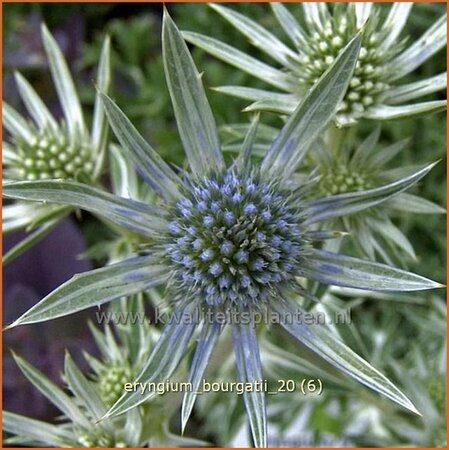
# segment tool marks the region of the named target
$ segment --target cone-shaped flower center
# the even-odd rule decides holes
[[[343,164],[340,164],[331,170],[325,170],[322,175],[319,184],[319,189],[322,196],[329,196],[365,190],[374,187],[372,177],[366,173],[359,171],[353,170],[349,167]]]
[[[277,188],[277,184],[260,182],[256,177],[241,177],[230,171],[224,176],[206,180],[192,188],[188,195],[177,203],[174,209],[175,219],[169,223],[170,242],[167,247],[169,258],[174,267],[175,281],[190,295],[204,299],[210,305],[241,304],[266,301],[276,290],[277,285],[294,277],[303,248],[303,243],[301,227],[302,217],[298,202],[294,201],[290,192]]]
[[[109,366],[100,374],[98,379],[100,396],[106,406],[110,407],[120,398],[123,393],[123,385],[131,381],[133,377],[133,374],[131,368],[125,364],[117,365]]]
[[[64,133],[55,133],[45,130],[36,135],[30,142],[22,141],[18,142],[20,159],[18,175],[20,179],[32,181],[56,178],[67,179],[80,179],[91,175],[94,165],[91,159],[91,151],[88,144],[84,143],[76,146],[70,143]]]
[[[343,101],[339,108],[339,115],[356,118],[376,102],[379,97],[388,87],[385,65],[398,52],[383,49],[379,41],[380,37],[375,31],[379,17],[375,13],[363,36],[362,45],[354,73]],[[323,29],[317,28],[310,32],[307,46],[301,46],[301,51],[306,52],[300,61],[301,65],[298,73],[301,90],[310,88],[330,66],[343,48],[350,40],[357,29],[355,22],[355,17],[337,14],[327,22]]]

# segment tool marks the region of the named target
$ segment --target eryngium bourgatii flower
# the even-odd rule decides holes
[[[316,187],[316,197],[323,196],[327,197],[370,189],[393,182],[398,176],[405,176],[411,171],[410,167],[387,167],[388,163],[407,147],[408,139],[396,142],[381,149],[376,149],[380,134],[380,128],[377,128],[356,147],[349,142],[342,142],[339,153],[331,150],[332,144],[329,139],[327,143],[317,141],[313,152],[308,153],[314,162],[319,180]],[[378,206],[359,213],[333,220],[322,225],[326,228],[340,229],[351,233],[346,242],[355,244],[358,252],[364,256],[372,260],[379,258],[389,264],[397,265],[403,263],[405,257],[416,260],[416,255],[412,244],[407,237],[394,223],[394,219],[403,213],[422,214],[445,214],[445,209],[432,202],[417,195],[403,192]]]
[[[170,447],[193,447],[204,446],[206,442],[172,434],[169,430],[170,418],[178,406],[176,402],[165,402],[161,399],[148,407],[135,409],[122,416],[98,422],[111,405],[110,400],[120,396],[124,384],[132,381],[131,373],[140,371],[145,362],[145,357],[154,346],[160,332],[148,324],[138,322],[114,327],[118,340],[114,335],[113,330],[107,326],[103,332],[91,326],[92,334],[100,352],[100,360],[86,353],[85,357],[94,373],[93,378],[82,372],[67,351],[65,358],[65,363],[62,378],[68,388],[69,393],[63,390],[38,370],[19,356],[14,355],[14,359],[24,375],[62,414],[54,423],[49,423],[6,411],[3,414],[3,431],[9,435],[4,441],[11,445],[50,447],[117,448]],[[124,342],[135,346],[136,352],[132,356],[128,347],[124,347]],[[130,302],[142,301],[134,297],[126,299]]]
[[[23,180],[42,180],[51,179],[74,180],[94,185],[102,170],[107,141],[107,123],[97,95],[91,133],[86,127],[81,107],[72,78],[61,50],[44,24],[42,30],[42,37],[51,73],[64,114],[64,120],[58,122],[53,116],[33,88],[20,73],[16,73],[15,78],[20,95],[33,121],[26,120],[18,111],[3,101],[3,125],[9,134],[8,142],[3,141],[3,177],[4,183]],[[17,202],[3,207],[3,232],[7,233],[23,229],[33,232],[3,257],[3,263],[8,262],[47,234],[65,216],[70,212],[70,208],[51,205],[38,205],[25,202]],[[108,90],[110,82],[110,43],[107,37],[103,46],[98,68],[97,83],[101,89]]]
[[[320,250],[314,243],[340,235],[337,231],[314,230],[317,223],[361,210],[390,198],[418,181],[431,169],[432,164],[392,184],[350,195],[329,197],[306,202],[304,194],[311,184],[298,182],[293,175],[311,144],[330,122],[351,78],[360,46],[360,35],[355,36],[289,119],[258,166],[252,165],[250,157],[256,134],[257,116],[253,122],[238,157],[228,165],[225,164],[216,126],[200,77],[181,34],[166,12],[163,27],[163,58],[166,77],[179,131],[191,171],[176,173],[142,137],[112,100],[104,94],[102,98],[110,123],[123,149],[146,181],[160,197],[160,202],[152,205],[119,197],[89,186],[70,181],[25,181],[5,186],[4,194],[9,198],[61,203],[89,210],[146,238],[141,254],[131,259],[80,275],[62,285],[14,322],[11,326],[48,320],[163,284],[168,285],[167,300],[174,309],[155,348],[137,379],[139,383],[168,380],[186,353],[196,328],[200,327],[189,376],[193,388],[185,393],[182,411],[182,425],[186,424],[210,356],[226,323],[230,323],[238,375],[241,382],[253,382],[263,378],[253,314],[268,312],[293,336],[346,374],[412,411],[414,407],[404,395],[381,374],[321,326],[305,325],[299,320],[285,319],[301,315],[302,308],[295,300],[301,297],[314,298],[306,288],[315,282],[368,290],[399,291],[430,289],[441,285],[423,277],[388,266]],[[243,397],[256,446],[266,446],[266,413],[264,392],[246,392]],[[124,393],[105,417],[123,413],[156,395],[155,391]]]
[[[218,4],[210,4],[213,8],[249,39],[250,43],[266,54],[278,64],[275,68],[225,43],[211,37],[192,32],[183,32],[186,40],[228,63],[262,80],[284,93],[239,86],[221,86],[216,90],[255,102],[245,109],[249,111],[266,110],[290,115],[301,99],[333,62],[341,50],[360,27],[364,28],[361,48],[354,72],[343,100],[339,106],[335,121],[337,125],[353,125],[361,118],[384,120],[408,117],[444,109],[447,101],[433,101],[418,103],[409,103],[421,97],[446,88],[446,74],[442,73],[416,82],[401,85],[399,81],[425,62],[446,45],[446,14],[442,17],[417,40],[408,46],[406,40],[400,37],[413,3],[393,3],[388,14],[385,18],[380,6],[367,2],[330,5],[323,3],[303,2],[302,6],[305,22],[303,27],[282,3],[270,4],[279,23],[294,46],[287,46],[268,30],[249,18],[233,10]]]

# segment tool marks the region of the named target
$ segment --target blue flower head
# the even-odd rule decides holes
[[[298,267],[307,247],[307,239],[302,230],[303,218],[301,204],[290,191],[275,182],[264,182],[258,173],[246,174],[235,169],[230,169],[220,175],[197,183],[194,188],[187,186],[183,199],[176,202],[171,211],[174,218],[169,223],[167,242],[167,263],[172,267],[174,284],[179,297],[188,296],[194,299],[202,299],[209,305],[214,305],[221,310],[252,302],[256,308],[278,296],[279,286],[295,282]],[[196,282],[193,286],[189,281],[197,273]],[[276,192],[277,196],[271,195],[265,198],[271,192]]]

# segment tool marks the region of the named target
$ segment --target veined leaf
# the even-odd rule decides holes
[[[386,206],[390,207],[397,210],[411,213],[426,214],[442,214],[446,213],[446,209],[430,201],[412,194],[405,193],[401,193],[387,201]]]
[[[275,36],[270,32],[256,22],[237,12],[231,9],[215,3],[211,3],[210,6],[227,20],[240,32],[249,38],[250,42],[255,46],[283,65],[288,67],[291,66],[291,60],[295,60],[298,59],[298,55],[283,43]]]
[[[274,2],[269,2],[277,19],[286,34],[299,49],[301,45],[308,43],[304,33],[304,32],[297,21],[294,17],[282,3]]]
[[[153,257],[144,256],[130,259],[105,267],[76,275],[64,283],[27,311],[7,328],[11,328],[20,325],[41,322],[65,316],[93,306],[98,306],[106,302],[142,291],[162,283],[167,280],[168,275],[166,267],[154,264]]]
[[[297,321],[293,321],[288,317],[296,317],[298,312],[305,313],[299,305],[281,299],[279,302],[273,302],[273,308],[282,316],[287,315],[285,320],[281,321],[281,325],[294,337],[328,362],[343,372],[369,388],[381,394],[414,413],[419,415],[419,413],[409,399],[383,375],[349,348],[334,335],[329,332],[321,325],[307,325]]]
[[[386,67],[387,72],[395,75],[390,79],[393,81],[398,79],[413,71],[434,54],[446,45],[447,25],[447,17],[445,13],[440,19],[436,22],[417,40],[415,40],[411,46],[397,57],[392,60]]]
[[[355,8],[356,20],[356,26],[359,28],[364,25],[364,24],[369,17],[372,11],[373,6],[373,2],[358,2],[354,4]]]
[[[85,127],[82,110],[73,80],[64,57],[57,43],[45,25],[42,23],[42,37],[45,50],[48,58],[50,71],[59,97],[66,121],[70,136],[76,142],[80,134],[85,134]]]
[[[236,164],[243,168],[244,172],[248,173],[250,169],[250,159],[253,148],[255,143],[258,124],[259,122],[259,116],[260,115],[256,114],[249,128],[242,145],[241,151],[236,161]]]
[[[276,87],[283,90],[289,91],[291,87],[288,77],[285,73],[266,64],[240,51],[229,45],[208,36],[193,32],[183,31],[182,34],[186,40],[216,57]]]
[[[15,137],[19,137],[23,139],[28,142],[28,143],[32,141],[35,133],[35,131],[30,123],[26,121],[20,113],[19,113],[7,103],[3,101],[2,103],[3,125],[9,133],[10,133]]]
[[[166,229],[166,222],[163,217],[163,211],[140,202],[122,198],[90,186],[72,181],[52,180],[48,181],[29,181],[9,183],[3,186],[4,197],[32,201],[37,201],[68,205],[86,210],[98,215],[124,228],[149,237],[156,237],[159,231]]]
[[[383,25],[383,29],[385,30],[385,38],[380,41],[379,45],[379,49],[384,50],[388,49],[396,40],[399,36],[401,32],[404,27],[409,15],[411,9],[413,5],[413,2],[399,2],[397,3],[392,3],[390,9],[389,13]]]
[[[97,160],[95,165],[94,176],[95,178],[100,175],[103,165],[106,153],[106,147],[108,140],[108,126],[103,107],[101,103],[101,98],[99,92],[97,91],[95,99],[94,110],[92,124],[91,138],[92,146],[97,155]],[[97,88],[98,90],[107,94],[109,90],[111,80],[110,59],[110,39],[108,35],[104,41],[100,56],[97,77]]]
[[[139,184],[136,171],[135,172],[134,167],[128,159],[124,157],[123,152],[118,146],[111,144],[110,147],[110,174],[112,187],[112,191],[117,195],[124,198],[130,198],[134,200],[139,200]]]
[[[433,101],[417,103],[416,104],[392,106],[386,105],[380,105],[368,109],[365,115],[366,118],[374,120],[391,120],[416,117],[425,114],[443,111],[447,108],[447,100],[441,100],[439,101]]]
[[[93,420],[95,421],[104,415],[106,408],[103,402],[99,396],[94,386],[84,375],[76,365],[68,352],[66,352],[65,359],[64,372],[67,383],[70,389],[74,394],[84,405],[90,413]],[[112,430],[111,426],[107,421],[101,425]]]
[[[191,365],[189,375],[189,381],[192,385],[192,389],[185,392],[182,405],[181,422],[181,428],[183,433],[192,410],[198,393],[199,387],[208,363],[215,347],[221,330],[221,326],[218,322],[210,323],[206,319],[203,323]]]
[[[312,249],[303,260],[301,264],[301,276],[317,281],[321,283],[357,289],[377,291],[414,291],[438,288],[444,287],[443,285],[421,276],[399,269],[386,265],[316,249]]]
[[[435,76],[414,82],[393,87],[386,92],[384,100],[389,104],[399,104],[411,100],[445,89],[447,85],[447,73],[442,73]]]
[[[4,410],[3,415],[3,428],[6,432],[38,442],[44,446],[51,445],[62,448],[67,446],[71,443],[75,447],[79,444],[73,439],[73,435],[60,427],[41,421],[28,418],[21,415],[12,413]]]
[[[213,171],[219,171],[224,168],[224,162],[215,121],[203,87],[200,75],[197,70],[185,42],[173,21],[165,9],[164,13],[162,37],[163,59],[166,78],[176,118],[178,128],[192,171],[199,177],[209,174]]]
[[[257,101],[249,105],[243,109],[244,112],[263,111],[267,111],[275,113],[288,115],[293,114],[300,103],[300,99],[292,95],[286,94],[278,94],[277,96],[267,97],[263,99]]]
[[[248,100],[255,101],[259,101],[271,99],[288,102],[289,105],[293,105],[292,111],[298,105],[299,101],[296,97],[291,94],[285,94],[267,90],[255,88],[240,86],[234,86],[222,86],[211,88],[215,91],[236,97]]]
[[[32,384],[36,388],[54,405],[77,425],[87,427],[89,426],[89,422],[74,401],[54,383],[38,370],[19,356],[13,353],[14,359],[20,369],[26,377]]]
[[[259,348],[257,340],[256,330],[253,324],[239,323],[232,324],[232,329],[233,345],[239,379],[243,383],[253,383],[257,381],[263,380],[263,374]],[[245,392],[243,395],[245,405],[249,420],[255,447],[264,448],[267,446],[267,423],[265,399],[265,392]]]
[[[50,128],[54,131],[58,129],[57,124],[54,118],[44,103],[40,98],[33,88],[20,73],[16,72],[15,77],[16,82],[21,98],[34,121],[40,129]]]

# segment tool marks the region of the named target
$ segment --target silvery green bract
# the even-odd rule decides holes
[[[297,181],[294,174],[311,145],[330,122],[345,93],[356,65],[361,43],[361,34],[355,35],[294,111],[268,150],[260,165],[253,165],[250,158],[257,131],[257,116],[253,122],[237,158],[226,165],[215,124],[200,77],[185,43],[171,18],[165,12],[163,26],[163,55],[166,77],[180,135],[191,171],[174,171],[142,137],[114,102],[105,95],[101,96],[110,124],[126,155],[135,165],[142,177],[159,197],[153,205],[115,195],[75,181],[24,181],[6,184],[4,191],[5,197],[31,201],[41,201],[85,209],[142,237],[146,241],[138,256],[89,272],[77,275],[53,291],[10,326],[40,322],[69,314],[163,284],[168,286],[167,299],[173,307],[173,313],[137,379],[141,383],[165,380],[171,376],[188,352],[197,328],[198,332],[189,375],[194,390],[185,394],[182,409],[183,429],[192,410],[198,387],[225,324],[218,319],[218,314],[233,314],[230,324],[238,376],[241,382],[250,382],[263,378],[256,327],[245,319],[256,312],[266,312],[280,316],[280,326],[315,353],[344,373],[409,410],[416,412],[414,405],[385,377],[355,353],[326,328],[284,319],[303,311],[297,298],[315,298],[307,287],[313,282],[377,291],[411,291],[436,288],[439,284],[423,277],[385,265],[320,250],[318,242],[339,236],[338,232],[315,229],[320,222],[352,214],[392,198],[417,182],[432,168],[433,164],[420,168],[403,178],[373,190],[308,200],[306,194],[314,180]],[[251,392],[243,395],[255,446],[267,446],[267,418],[264,392]],[[123,414],[155,396],[155,392],[135,392],[124,394],[104,416],[104,420]]]
[[[220,86],[218,91],[255,102],[245,109],[251,111],[267,110],[290,115],[300,101],[332,63],[360,26],[364,28],[361,47],[355,69],[344,97],[338,107],[335,123],[340,126],[356,124],[359,119],[388,120],[415,116],[420,114],[443,110],[446,106],[446,101],[433,101],[413,103],[418,98],[446,89],[446,74],[442,73],[416,82],[400,84],[400,80],[413,71],[446,45],[446,14],[442,17],[417,40],[407,45],[401,34],[413,3],[404,2],[391,4],[388,14],[383,17],[380,5],[364,2],[329,5],[321,2],[303,2],[301,6],[305,21],[303,26],[283,3],[270,3],[277,20],[293,46],[288,46],[268,30],[248,17],[220,4],[210,4],[213,8],[249,39],[250,43],[267,55],[276,63],[272,66],[212,37],[188,31],[183,33],[186,40],[228,63],[271,85],[276,91],[237,86]]]
[[[379,149],[380,128],[377,128],[358,145],[354,147],[350,139],[343,141],[338,149],[331,149],[332,145],[331,138],[327,143],[318,141],[310,154],[320,178],[316,186],[319,195],[323,196],[344,195],[349,193],[375,189],[379,186],[393,182],[416,170],[416,166],[409,166],[388,168],[387,164],[391,161],[402,151],[407,148],[408,140],[403,140]],[[399,227],[394,224],[394,220],[402,213],[425,214],[443,214],[445,209],[419,196],[407,192],[403,192],[374,208],[355,214],[331,220],[323,225],[335,229],[342,229],[351,234],[347,239],[355,244],[358,252],[371,260],[380,259],[390,264],[401,262],[406,258],[417,261],[413,245]]]
[[[25,180],[45,180],[49,179],[76,180],[89,184],[95,184],[100,176],[107,145],[107,122],[97,94],[91,132],[87,129],[74,83],[63,55],[57,43],[46,27],[42,24],[42,37],[52,77],[64,115],[64,120],[58,122],[51,113],[33,88],[19,72],[14,75],[20,96],[30,115],[32,121],[26,119],[7,103],[3,102],[3,125],[9,136],[9,140],[2,143],[3,151],[3,183]],[[64,217],[70,213],[70,208],[52,205],[38,205],[19,201],[3,206],[3,232],[8,233],[22,229],[32,232],[25,239],[3,256],[3,263],[9,262],[46,235]],[[97,71],[97,84],[102,90],[107,91],[110,83],[110,45],[109,38],[105,38]]]

